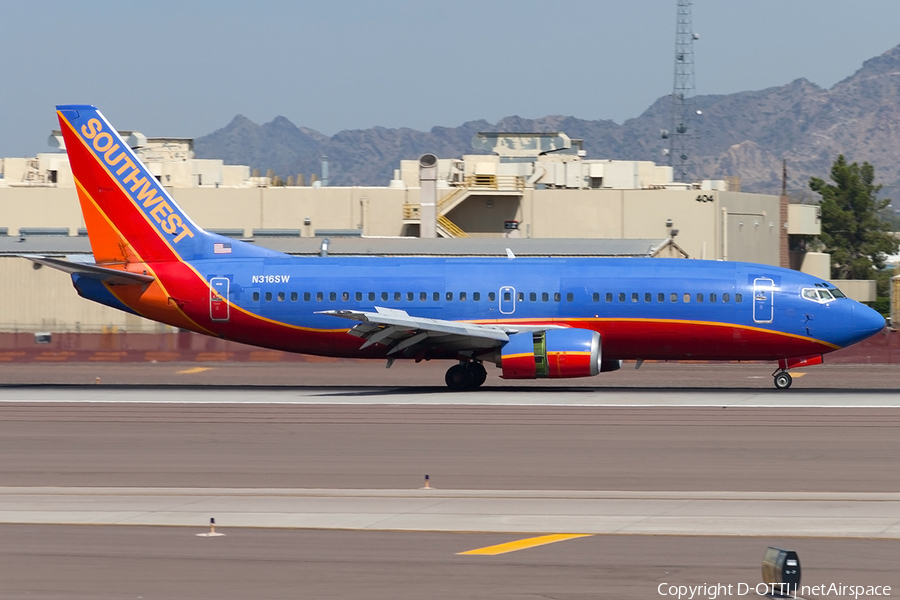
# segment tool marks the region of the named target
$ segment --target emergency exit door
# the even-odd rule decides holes
[[[229,302],[230,282],[228,278],[220,277],[215,277],[210,279],[210,316],[211,320],[220,322],[229,320],[230,312]]]
[[[758,278],[754,280],[753,296],[753,320],[757,323],[772,323],[774,314],[774,292],[775,286],[773,280],[768,278]]]

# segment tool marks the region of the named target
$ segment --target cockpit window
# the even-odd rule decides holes
[[[846,298],[846,296],[842,291],[835,287],[834,287],[829,289],[829,290],[835,298]]]
[[[826,303],[834,300],[835,297],[830,290],[819,288],[804,288],[801,292],[802,298],[820,303]]]

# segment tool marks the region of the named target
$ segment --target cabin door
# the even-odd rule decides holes
[[[502,286],[499,291],[499,309],[501,314],[511,314],[515,312],[516,296],[516,292],[514,288],[510,286]]]
[[[758,278],[754,280],[753,295],[753,319],[755,323],[772,323],[774,315],[774,293],[775,289],[774,280],[767,278]]]
[[[229,320],[230,314],[229,299],[230,283],[229,278],[219,277],[214,277],[210,279],[210,316],[211,320],[221,322]]]

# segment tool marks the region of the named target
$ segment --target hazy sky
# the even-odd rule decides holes
[[[455,0],[448,2],[397,0],[257,1],[57,1],[15,2],[0,3],[0,52],[3,74],[0,85],[0,156],[23,156],[49,150],[45,138],[57,125],[53,108],[58,103],[96,103],[118,129],[137,129],[150,136],[202,136],[226,125],[237,113],[263,124],[278,115],[330,135],[340,130],[379,126],[424,129],[512,115],[534,118],[552,114],[621,121],[639,115],[657,98],[672,91],[676,0]],[[694,28],[702,37],[695,44],[697,94],[722,94],[781,85],[802,76],[825,88],[850,75],[866,60],[900,43],[900,1],[886,0],[697,0],[693,6]]]

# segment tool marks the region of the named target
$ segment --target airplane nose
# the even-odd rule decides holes
[[[886,323],[884,318],[876,311],[862,304],[857,303],[853,305],[852,316],[852,327],[854,336],[859,340],[867,338],[879,332],[884,328]]]

